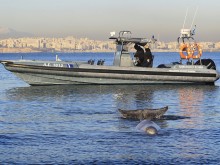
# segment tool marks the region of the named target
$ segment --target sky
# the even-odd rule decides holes
[[[39,37],[59,37],[74,36],[78,38],[81,37],[86,37],[97,40],[108,40],[109,32],[114,31],[117,33],[122,30],[128,30],[132,31],[133,37],[145,37],[149,38],[153,35],[161,41],[176,41],[176,39],[180,34],[180,30],[183,26],[184,19],[188,7],[188,12],[185,27],[190,29],[196,9],[198,9],[193,25],[197,26],[195,39],[202,41],[220,41],[220,0],[186,0],[182,1],[178,0],[0,0],[0,27],[11,28],[17,31],[29,33]]]

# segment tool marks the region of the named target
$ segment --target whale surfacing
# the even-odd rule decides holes
[[[152,121],[148,120],[142,120],[136,127],[136,129],[142,132],[148,133],[147,134],[152,136],[153,135],[157,135],[159,130],[160,130],[160,128],[157,124]]]

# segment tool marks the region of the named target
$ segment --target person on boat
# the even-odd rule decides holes
[[[144,59],[142,63],[142,66],[145,67],[152,67],[153,63],[153,56],[150,49],[148,45],[147,44],[143,47],[145,48]]]
[[[152,135],[157,135],[159,130],[160,130],[160,127],[154,122],[150,120],[142,120],[136,127],[137,130],[143,132],[147,133],[149,135],[154,136]]]
[[[137,60],[137,62],[136,66],[147,67],[152,67],[153,61],[153,57],[150,49],[149,48],[148,44],[145,45],[143,49],[140,45],[136,44],[135,43],[134,48],[137,50],[134,56]]]
[[[135,57],[137,62],[136,66],[142,66],[142,62],[144,61],[144,50],[140,45],[136,44],[135,43],[134,47],[136,50],[136,52],[134,56]]]

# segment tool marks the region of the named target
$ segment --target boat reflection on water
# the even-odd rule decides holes
[[[179,114],[183,116],[187,116],[195,118],[198,117],[201,119],[197,120],[189,120],[188,119],[187,124],[183,122],[184,126],[187,128],[193,128],[197,127],[202,124],[204,123],[203,118],[204,114],[201,109],[202,104],[204,99],[204,91],[201,89],[197,88],[194,88],[190,87],[192,88],[180,89],[179,90],[179,96],[180,110]]]
[[[60,86],[35,86],[14,88],[7,90],[6,95],[8,100],[19,101],[25,101],[30,102],[34,101],[45,102],[49,102],[52,104],[57,104],[57,106],[62,106],[65,104],[67,104],[73,108],[78,104],[77,106],[83,106],[88,103],[99,109],[103,112],[107,109],[111,109],[112,113],[116,113],[118,109],[141,109],[148,108],[152,109],[159,108],[166,106],[169,106],[169,109],[166,115],[178,115],[188,117],[202,117],[204,114],[200,109],[202,105],[205,98],[206,93],[214,92],[216,88],[215,86],[206,86],[206,88],[203,86],[191,86],[153,85],[111,85],[113,86],[105,85],[80,85],[76,86],[66,85]],[[187,127],[193,126],[193,122]],[[200,119],[199,122],[203,122]]]
[[[178,113],[179,114],[185,116],[194,117],[200,115],[199,108],[202,103],[207,92],[214,92],[217,87],[213,86],[206,86],[204,89],[204,86],[189,86],[181,85],[183,86],[161,85],[97,85],[80,85],[76,86],[66,85],[60,85],[55,86],[36,86],[24,87],[12,88],[6,91],[6,95],[9,100],[17,100],[19,101],[24,100],[28,101],[37,100],[44,100],[61,101],[64,99],[72,100],[77,99],[77,100],[92,99],[95,104],[95,99],[102,98],[104,102],[106,98],[111,103],[111,107],[115,107],[115,111],[120,108],[121,109],[136,109],[151,108],[151,109],[163,107],[168,105],[170,110]]]
[[[117,103],[120,108],[131,106],[138,108],[144,106],[143,103],[144,102],[148,104],[148,106],[153,104],[152,103],[155,87],[151,88],[151,86],[129,85],[111,85],[113,86],[105,85],[79,85],[75,86],[67,85],[58,85],[56,86],[35,86],[23,87],[13,88],[6,91],[8,99],[19,100],[27,100],[27,101],[43,99],[49,99],[60,100],[63,98],[74,98],[74,97],[83,99],[93,97],[93,101],[94,100],[99,97],[108,97],[109,101],[112,100],[116,103],[117,108]]]
[[[206,88],[199,86],[190,86],[186,88],[181,88],[178,90],[179,100],[179,111],[176,113],[182,116],[187,116],[191,118],[183,120],[175,127],[179,128],[174,132],[180,140],[173,145],[179,150],[180,157],[191,159],[200,159],[201,157],[200,151],[204,150],[207,146],[207,144],[201,141],[201,137],[206,138],[204,139],[209,139],[212,135],[204,133],[209,130],[214,128],[215,123],[212,123],[210,114],[215,110],[214,105],[210,105],[215,102],[215,96],[216,96],[215,92],[217,92],[219,87],[215,86],[206,86]],[[212,106],[214,108],[208,108]],[[197,154],[191,154],[195,152]],[[189,152],[189,148],[191,149]]]

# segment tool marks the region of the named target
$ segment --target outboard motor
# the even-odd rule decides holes
[[[213,60],[209,59],[202,59],[197,61],[196,61],[195,65],[202,65],[207,66],[207,69],[211,69],[216,70],[216,66]]]

